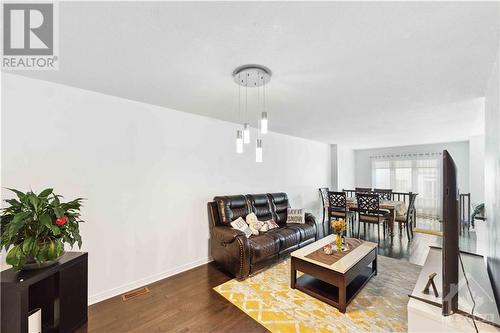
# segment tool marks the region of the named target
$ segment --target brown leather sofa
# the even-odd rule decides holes
[[[285,257],[291,252],[315,241],[317,237],[315,219],[313,215],[306,213],[305,218],[305,224],[286,224],[289,204],[286,193],[273,193],[271,194],[263,194],[220,196],[215,197],[212,202],[208,203],[208,215],[210,227],[210,246],[211,254],[217,265],[227,272],[239,279],[244,279],[253,274]],[[257,235],[253,235],[247,238],[244,233],[231,227],[229,223],[240,217],[244,218],[253,211],[259,220],[263,221],[274,218],[279,227]]]

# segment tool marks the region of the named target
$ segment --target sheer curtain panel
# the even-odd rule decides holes
[[[372,156],[372,186],[375,188],[389,188],[396,192],[411,192],[418,193],[416,201],[417,216],[423,218],[441,219],[442,205],[442,153],[420,153],[418,154],[406,154],[382,155]]]

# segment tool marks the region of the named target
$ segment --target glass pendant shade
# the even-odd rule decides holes
[[[236,152],[240,154],[243,153],[243,135],[241,130],[237,130],[236,145]]]
[[[263,134],[267,134],[268,130],[268,121],[267,112],[262,112],[261,119],[261,133]]]
[[[250,142],[250,127],[248,123],[246,123],[244,124],[243,135],[243,140],[244,144],[249,144]]]
[[[256,144],[256,162],[261,163],[263,160],[262,141],[262,139],[257,139]]]

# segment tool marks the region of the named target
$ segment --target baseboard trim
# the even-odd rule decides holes
[[[144,286],[158,281],[163,279],[183,272],[208,263],[214,260],[210,258],[205,258],[190,263],[179,266],[157,274],[147,277],[141,279],[97,294],[93,295],[88,298],[88,306],[122,294],[127,292]]]

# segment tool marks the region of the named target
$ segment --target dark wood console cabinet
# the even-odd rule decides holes
[[[87,321],[88,309],[87,301],[88,297],[88,254],[83,252],[66,252],[57,264],[49,267],[37,270],[15,272],[12,268],[1,272],[1,333],[28,333],[28,314],[32,309],[42,308],[42,326],[43,332],[65,333],[74,332]]]

